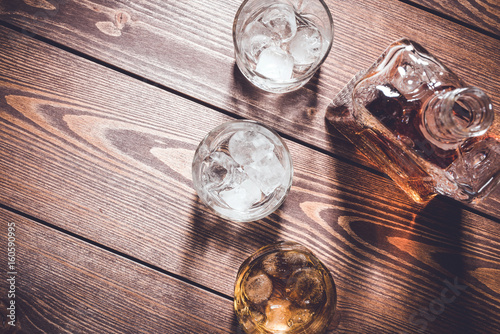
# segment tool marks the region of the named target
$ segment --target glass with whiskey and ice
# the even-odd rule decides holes
[[[258,87],[266,91],[279,93],[288,92],[299,88],[308,82],[326,58],[331,48],[333,37],[333,22],[331,14],[323,0],[245,0],[240,7],[235,17],[233,28],[233,38],[236,62],[240,70],[247,79]]]
[[[241,266],[238,273],[235,286],[234,307],[241,326],[247,334],[268,334],[272,333],[289,334],[319,334],[324,332],[328,327],[334,315],[336,304],[336,291],[334,282],[329,272],[319,260],[305,247],[298,243],[286,241],[273,244],[261,248],[244,262]]]
[[[291,187],[293,171],[291,156],[285,143],[275,131],[257,122],[246,120],[239,120],[225,123],[212,130],[202,141],[198,147],[193,160],[192,171],[194,186],[202,202],[222,217],[236,221],[252,221],[260,219],[275,211],[283,202]]]

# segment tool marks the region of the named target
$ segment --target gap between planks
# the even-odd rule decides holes
[[[410,0],[397,0],[406,4],[414,7],[431,14],[452,22],[479,33],[497,40],[500,40],[500,36],[494,33],[470,23],[463,21],[439,11],[425,6]]]

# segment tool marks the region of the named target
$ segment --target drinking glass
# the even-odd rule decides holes
[[[193,184],[202,202],[219,215],[228,219],[241,222],[258,220],[274,212],[283,202],[292,184],[293,168],[291,157],[286,144],[274,130],[258,122],[246,120],[238,120],[225,123],[212,130],[200,143],[195,153],[192,166]]]
[[[236,64],[245,77],[256,86],[266,91],[278,93],[290,92],[299,88],[306,84],[325,60],[331,48],[333,40],[333,20],[330,12],[323,0],[244,0],[236,14],[233,25],[233,36]]]
[[[336,290],[334,282],[329,272],[310,250],[298,243],[289,241],[283,241],[263,247],[243,262],[238,273],[235,286],[234,307],[241,326],[247,334],[268,334],[272,333],[289,334],[316,334],[323,333],[328,327],[333,317],[336,306]]]

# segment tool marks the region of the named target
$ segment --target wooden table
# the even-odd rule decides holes
[[[483,88],[492,98],[498,116],[495,130],[500,132],[500,12],[498,0],[363,0],[326,0],[335,21],[334,46],[327,60],[309,84],[292,94],[270,95],[250,85],[235,66],[232,41],[232,20],[241,2],[225,0],[118,0],[0,0],[0,248],[2,333],[241,333],[232,309],[233,285],[240,263],[259,247],[278,240],[295,240],[310,248],[331,271],[338,290],[338,311],[330,333],[500,333],[500,190],[479,205],[467,205],[439,196],[426,205],[415,204],[338,133],[325,124],[325,110],[330,101],[357,72],[368,67],[391,42],[405,36],[418,41],[470,84]],[[285,138],[294,160],[293,187],[282,208],[258,222],[236,223],[218,218],[200,203],[191,182],[191,163],[195,147],[211,128],[234,118],[254,119],[273,127]],[[7,317],[13,300],[15,319]],[[9,265],[8,255],[14,255],[14,263]]]

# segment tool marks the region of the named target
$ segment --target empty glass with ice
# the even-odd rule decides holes
[[[250,82],[262,89],[271,92],[281,93],[295,90],[307,83],[326,58],[331,48],[333,37],[333,21],[329,10],[323,0],[245,0],[240,7],[235,17],[233,25],[233,38],[236,62],[240,70]]]
[[[245,261],[240,267],[235,286],[234,307],[240,323],[247,334],[268,334],[272,333],[289,334],[319,334],[324,332],[328,327],[334,315],[336,304],[336,291],[334,282],[329,272],[324,266],[306,247],[294,242],[279,242],[260,249]]]
[[[222,217],[236,221],[251,221],[261,219],[276,210],[283,202],[291,187],[293,170],[291,158],[285,143],[275,131],[257,122],[245,120],[226,122],[212,130],[202,141],[196,151],[193,161],[192,170],[194,186],[201,200],[209,207]]]

